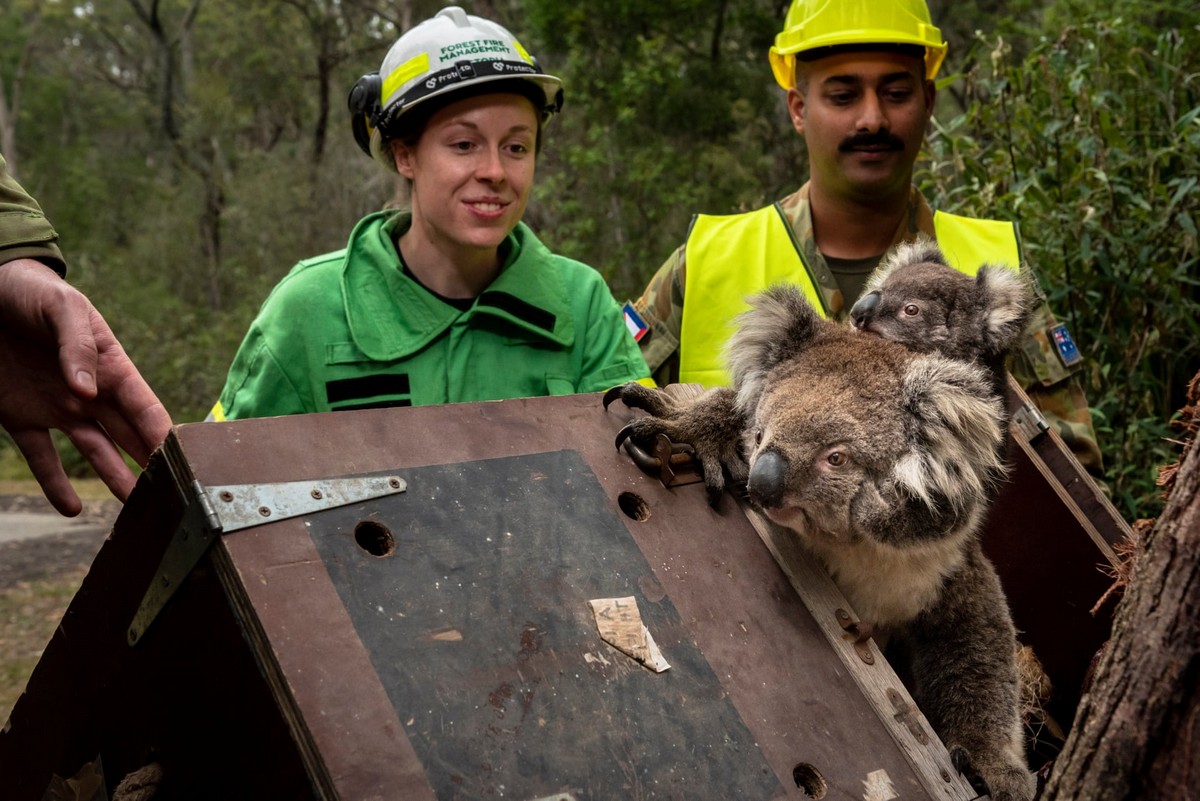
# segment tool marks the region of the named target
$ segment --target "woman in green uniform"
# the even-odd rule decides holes
[[[472,401],[598,391],[626,381],[647,378],[648,370],[601,275],[590,267],[550,252],[521,221],[532,185],[543,126],[562,105],[561,81],[543,72],[507,29],[451,6],[405,33],[390,49],[379,72],[364,76],[351,91],[350,104],[356,138],[364,151],[411,183],[411,210],[372,213],[357,224],[345,249],[300,262],[272,291],[240,347],[211,418],[217,420],[324,411]]]

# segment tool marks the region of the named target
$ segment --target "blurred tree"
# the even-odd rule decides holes
[[[125,4],[84,5],[40,22],[20,117],[32,178],[27,181],[62,233],[73,280],[82,286],[113,321],[123,342],[179,419],[196,419],[206,413],[250,319],[272,285],[297,259],[342,246],[353,222],[394,195],[394,182],[358,152],[345,122],[344,93],[359,74],[376,68],[396,34],[395,21],[375,13],[370,2],[312,3],[304,15],[293,2],[245,5],[227,0],[194,2],[131,0]],[[30,40],[33,32],[16,24],[3,35]],[[314,27],[312,15],[323,8],[329,16]],[[323,46],[331,71],[318,70]]]

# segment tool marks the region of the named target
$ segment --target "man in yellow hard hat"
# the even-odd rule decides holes
[[[794,127],[805,139],[810,170],[808,183],[775,204],[746,214],[695,217],[686,241],[657,272],[641,297],[626,308],[627,323],[640,337],[641,349],[657,382],[727,383],[721,353],[735,315],[746,308],[745,297],[783,279],[801,286],[814,306],[830,317],[844,318],[887,249],[925,234],[935,237],[953,266],[972,274],[983,262],[1022,266],[1019,234],[1014,223],[966,218],[933,210],[912,184],[912,175],[937,93],[933,82],[948,49],[923,0],[795,0],[769,54],[776,81],[787,93],[787,105]],[[1101,458],[1086,401],[1077,376],[1081,359],[1069,332],[1054,319],[1039,291],[1039,304],[1009,369],[1087,469],[1098,472]]]

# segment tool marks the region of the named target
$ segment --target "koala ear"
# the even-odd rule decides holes
[[[935,241],[927,235],[921,234],[912,242],[900,243],[886,253],[880,264],[868,279],[859,297],[879,288],[894,271],[913,264],[934,263],[949,267],[947,260]]]
[[[983,265],[976,275],[976,285],[979,291],[983,316],[983,346],[988,356],[999,356],[1005,354],[1015,345],[1032,313],[1033,293],[1027,279],[1018,272],[1003,266]]]
[[[736,319],[738,330],[731,337],[726,348],[726,359],[733,385],[738,390],[738,405],[744,412],[756,406],[766,376],[772,368],[802,352],[816,335],[823,321],[796,286],[784,284],[776,284],[749,299],[751,308]]]
[[[894,467],[893,476],[904,491],[928,505],[935,506],[947,499],[957,511],[965,512],[985,501],[994,485],[1006,472],[1001,453],[1003,438],[1003,407],[1000,398],[994,394],[987,371],[975,364],[934,355],[916,357],[906,369],[901,381],[901,399],[905,409],[904,422],[909,451]]]

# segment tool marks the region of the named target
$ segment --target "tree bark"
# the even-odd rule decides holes
[[[1114,621],[1113,634],[1097,669],[1095,682],[1081,703],[1072,730],[1042,795],[1042,800],[1083,799],[1090,801],[1115,801],[1119,799],[1200,799],[1200,556],[1200,448],[1191,447],[1176,475],[1165,509],[1148,536]]]

